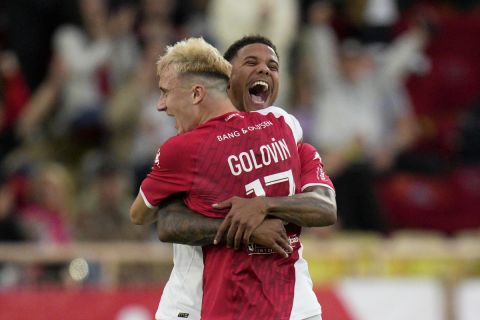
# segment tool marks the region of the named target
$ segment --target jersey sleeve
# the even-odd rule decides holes
[[[298,152],[300,157],[301,165],[301,190],[303,191],[307,188],[311,186],[324,186],[331,189],[334,191],[336,191],[330,178],[326,173],[320,156],[316,149],[311,145],[306,143],[302,143],[298,145]]]
[[[276,118],[283,117],[284,117],[285,121],[289,126],[291,129],[296,142],[299,143],[302,141],[303,137],[303,130],[298,120],[292,115],[288,113],[284,110],[278,107],[274,106],[271,106],[264,109],[253,111],[265,115],[266,115],[270,113],[274,115]]]
[[[187,150],[185,145],[178,135],[168,140],[161,146],[156,155],[154,163],[150,172],[142,182],[140,188],[140,193],[146,205],[151,208],[158,206],[164,200],[170,196],[177,193],[184,193],[190,190],[193,181],[192,168],[193,167],[191,154],[191,150]]]

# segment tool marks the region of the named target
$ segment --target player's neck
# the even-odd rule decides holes
[[[228,98],[223,100],[217,100],[213,101],[207,105],[206,104],[204,111],[206,111],[202,114],[200,124],[202,124],[210,120],[211,119],[215,118],[227,113],[232,112],[238,112],[238,108],[237,110]]]

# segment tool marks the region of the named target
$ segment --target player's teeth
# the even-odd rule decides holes
[[[269,84],[263,81],[256,81],[256,83],[255,81],[251,87],[255,87],[253,86],[259,85],[264,86],[266,89],[267,91],[269,87],[268,85]]]

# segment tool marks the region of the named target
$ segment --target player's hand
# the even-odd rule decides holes
[[[214,244],[220,243],[221,240],[227,231],[226,241],[227,247],[232,247],[236,249],[240,248],[241,244],[248,245],[252,233],[262,222],[265,218],[267,211],[267,207],[264,197],[247,198],[234,197],[213,205],[214,208],[219,209],[231,208],[229,212],[220,226],[214,239]]]
[[[253,232],[251,236],[251,240],[257,244],[271,249],[275,252],[285,257],[288,257],[288,254],[292,252],[293,250],[289,243],[288,237],[282,220],[278,219],[265,219]]]

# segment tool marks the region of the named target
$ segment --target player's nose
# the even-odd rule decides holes
[[[165,104],[164,99],[160,98],[157,102],[156,109],[157,107],[157,111],[162,112],[162,111],[166,111],[167,108]]]
[[[267,76],[270,72],[270,70],[267,64],[264,63],[260,63],[257,68],[257,72],[263,74],[267,74]]]

